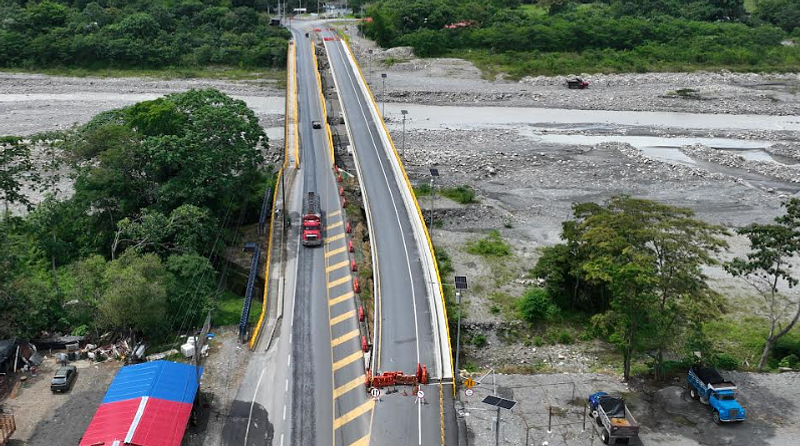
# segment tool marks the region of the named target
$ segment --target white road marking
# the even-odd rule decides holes
[[[287,368],[290,367],[291,361],[291,355],[290,353],[287,357]]]
[[[288,381],[288,377],[285,381],[285,392],[288,392],[288,386],[289,382]]]
[[[281,436],[280,445],[283,446],[284,442],[284,435],[282,432]]]
[[[285,404],[283,407],[283,419],[285,422],[286,418],[286,416],[287,408]]]
[[[265,367],[261,372],[260,376],[255,389],[253,395],[249,412],[247,425],[245,434],[244,439],[244,446],[247,446],[247,441],[249,433],[252,417],[256,396],[264,375]]]

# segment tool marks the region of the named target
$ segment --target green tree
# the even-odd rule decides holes
[[[800,317],[800,298],[791,289],[798,284],[798,279],[794,277],[792,270],[793,263],[800,250],[800,199],[794,198],[783,204],[787,212],[783,215],[775,218],[775,224],[752,224],[736,231],[749,239],[751,250],[745,258],[736,258],[725,266],[734,277],[741,277],[751,285],[762,299],[762,308],[767,317],[769,328],[758,367],[760,371],[765,367],[771,351],[777,341],[791,331]]]
[[[113,257],[117,251],[129,247],[137,252],[176,253],[208,253],[212,248],[213,240],[216,223],[210,216],[207,210],[191,205],[183,205],[173,210],[168,217],[157,211],[150,211],[146,209],[140,217],[134,220],[126,218],[117,223],[118,228],[111,251]]]
[[[6,214],[11,204],[22,204],[30,207],[30,201],[22,190],[25,185],[34,182],[38,179],[38,175],[35,171],[30,155],[30,149],[28,144],[20,138],[14,137],[1,137],[0,142],[0,199],[3,203]]]
[[[142,255],[129,251],[107,265],[103,277],[103,291],[98,308],[104,326],[119,330],[132,330],[151,336],[161,333],[165,329],[163,323],[167,315],[168,291],[172,285],[173,278],[156,255],[151,253]]]

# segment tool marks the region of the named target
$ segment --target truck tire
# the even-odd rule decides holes
[[[699,398],[699,395],[696,389],[690,384],[689,387],[689,393],[691,398],[696,400],[697,399]]]
[[[609,444],[610,438],[610,436],[608,430],[604,429],[601,432],[601,439],[604,444]]]
[[[718,411],[714,410],[713,409],[713,414],[712,416],[713,420],[717,425],[721,425],[722,423]]]
[[[603,427],[603,424],[602,419],[601,419],[598,417],[596,417],[595,420],[598,426]]]

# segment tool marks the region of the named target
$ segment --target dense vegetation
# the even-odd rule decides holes
[[[285,28],[269,26],[270,17],[265,13],[266,2],[257,0],[98,0],[0,0],[0,67],[39,68],[43,67],[122,68],[161,68],[171,66],[190,67],[212,65],[223,65],[241,67],[284,67],[289,33]]]
[[[755,14],[746,14],[742,0],[543,0],[536,3],[523,5],[517,0],[412,0],[379,0],[366,8],[368,18],[362,25],[363,32],[383,46],[412,46],[420,56],[454,55],[472,60],[491,73],[502,71],[514,77],[537,74],[564,74],[584,72],[625,72],[728,68],[738,70],[797,70],[800,66],[800,47],[781,45],[782,40],[800,37],[800,0],[759,0]]]
[[[241,224],[256,220],[267,179],[259,150],[267,141],[255,115],[246,105],[215,90],[194,90],[102,113],[76,130],[35,136],[31,139],[5,138],[1,141],[0,188],[5,205],[28,202],[21,188],[35,184],[48,197],[23,217],[3,214],[0,220],[0,246],[4,254],[0,260],[0,338],[10,336],[31,337],[47,329],[81,334],[130,329],[149,336],[162,336],[194,326],[214,304],[223,287],[218,279],[224,264],[220,256],[225,243],[233,239]],[[55,186],[61,162],[69,163],[76,174],[73,196],[62,197]]]
[[[703,268],[719,263],[716,254],[726,248],[724,228],[696,220],[690,210],[623,196],[613,198],[602,204],[582,203],[573,205],[574,219],[563,223],[562,243],[544,249],[533,271],[534,276],[544,280],[544,288],[532,288],[518,302],[520,317],[534,324],[557,320],[560,313],[579,313],[590,316],[589,334],[611,342],[622,352],[624,378],[630,377],[633,361],[647,351],[650,356],[655,377],[663,376],[667,356],[696,361],[695,352],[701,352],[704,359],[726,368],[778,366],[782,363],[796,363],[800,350],[799,338],[791,331],[800,317],[800,301],[786,289],[797,283],[790,266],[800,250],[800,200],[793,199],[786,203],[786,213],[771,224],[754,224],[737,231],[750,239],[751,250],[745,258],[738,258],[722,265],[732,274],[753,284],[760,295],[747,306],[757,311],[748,314],[746,321],[734,322],[724,317],[731,305],[708,286]],[[743,341],[747,351],[734,351],[730,343]]]

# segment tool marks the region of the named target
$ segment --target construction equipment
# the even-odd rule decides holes
[[[588,88],[589,84],[588,82],[583,80],[580,78],[576,78],[568,80],[567,81],[567,85],[569,89],[584,89]]]
[[[16,427],[14,415],[9,413],[0,413],[0,446],[6,445],[8,442],[11,436],[15,431]]]
[[[309,192],[304,201],[304,213],[302,219],[302,242],[304,246],[318,246],[322,244],[322,234],[321,230],[322,224],[319,201],[317,194],[313,192]]]

